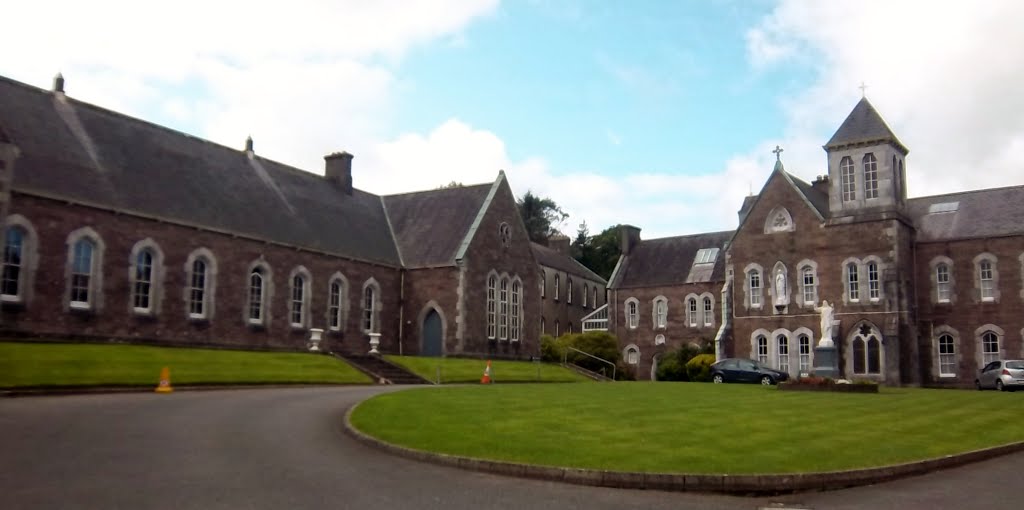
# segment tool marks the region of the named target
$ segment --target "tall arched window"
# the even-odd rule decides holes
[[[876,262],[872,261],[867,264],[869,295],[869,299],[876,302],[880,297],[880,286],[878,265]]]
[[[342,304],[345,291],[345,285],[343,280],[339,277],[333,277],[329,284],[328,309],[328,326],[331,331],[339,331],[343,329],[343,308]]]
[[[978,265],[980,285],[980,294],[982,301],[994,301],[994,287],[993,266],[990,260],[981,260]]]
[[[291,309],[290,319],[292,327],[305,327],[307,311],[308,307],[307,302],[308,285],[304,274],[296,274],[292,276]]]
[[[788,338],[784,335],[777,335],[777,352],[778,356],[777,363],[778,369],[783,372],[789,373],[789,361]]]
[[[698,309],[697,306],[697,302],[696,298],[689,298],[687,301],[687,321],[690,327],[697,327],[698,323],[697,314]]]
[[[949,266],[945,263],[941,263],[936,266],[935,274],[937,298],[938,302],[947,303],[950,301],[950,275]]]
[[[841,182],[842,198],[843,202],[847,202],[856,200],[856,186],[854,165],[850,157],[844,157],[841,161],[840,166]]]
[[[265,287],[264,283],[265,271],[263,267],[257,266],[251,272],[249,278],[249,283],[248,318],[250,323],[255,324],[263,324],[265,316]]]
[[[993,331],[985,331],[982,336],[983,360],[983,365],[985,365],[1000,358],[1001,349],[1000,348],[999,336]]]
[[[751,306],[756,308],[761,306],[761,282],[760,271],[756,269],[749,270],[748,277],[750,293],[749,299]]]
[[[869,199],[878,198],[878,183],[877,162],[873,153],[867,153],[863,159],[864,177],[865,195],[865,199]]]
[[[799,369],[801,373],[806,373],[810,371],[811,367],[811,348],[809,336],[802,334],[798,336],[799,360]]]
[[[487,291],[487,337],[490,339],[496,339],[496,297],[497,277],[493,275],[488,276]]]
[[[592,290],[592,303],[595,308],[598,306],[598,290],[597,286],[594,286]]]
[[[546,296],[546,275],[544,271],[541,271],[540,274],[541,279],[540,286],[540,292],[541,298],[545,298]]]
[[[861,334],[855,337],[852,344],[853,352],[853,368],[854,374],[864,375],[865,374],[881,374],[881,358],[880,341],[876,336],[872,334],[865,339]]]
[[[95,248],[95,244],[90,238],[81,238],[73,245],[73,255],[71,285],[71,307],[76,308],[89,308],[91,304],[91,285],[93,277],[94,267],[93,255]]]
[[[852,344],[853,352],[853,370],[855,374],[866,374],[865,351],[865,342],[863,338],[857,335]]]
[[[554,296],[553,296],[556,301],[559,299],[559,291],[560,275],[556,274],[554,278],[554,283],[553,290]]]
[[[520,317],[520,285],[518,281],[512,281],[511,298],[511,325],[510,340],[514,342],[519,341]]]
[[[199,248],[190,254],[185,264],[186,274],[185,300],[189,320],[209,320],[213,318],[214,310],[217,268],[216,261],[212,252],[205,248]]]
[[[132,295],[133,305],[134,310],[138,312],[150,312],[152,303],[153,279],[153,267],[154,257],[151,249],[143,249],[136,255],[134,263]]]
[[[627,324],[630,329],[634,329],[638,327],[638,305],[637,301],[633,298],[626,301],[627,317]]]
[[[769,357],[768,354],[768,342],[767,338],[763,335],[759,335],[756,340],[757,344],[757,361],[762,364],[767,365]]]
[[[712,299],[708,297],[703,298],[704,318],[704,326],[713,326],[713,306]]]
[[[665,328],[667,325],[667,301],[663,298],[656,298],[654,301],[654,309],[655,311],[654,328]]]
[[[572,304],[573,287],[572,283],[573,283],[571,278],[567,276],[566,288],[567,286],[567,304]]]
[[[23,282],[25,271],[26,240],[27,236],[25,229],[19,226],[11,226],[6,229],[2,279],[0,283],[2,287],[2,297],[3,301],[20,302],[23,298]]]
[[[582,300],[583,298],[582,305],[583,309],[588,307],[588,303],[589,285],[586,283],[584,283],[583,287]]]
[[[508,290],[509,282],[507,277],[500,279],[500,289],[498,305],[499,307],[499,313],[498,322],[499,320],[498,335],[499,339],[504,340],[508,340],[508,316],[509,296]]]
[[[939,337],[938,343],[939,365],[939,372],[941,377],[955,377],[957,372],[956,367],[955,345],[953,337],[948,334],[944,334]]]
[[[367,284],[364,290],[362,326],[364,331],[371,333],[377,333],[377,324],[376,287],[372,284]]]
[[[851,262],[847,266],[847,274],[848,294],[849,300],[854,302],[859,301],[859,269],[856,263]]]
[[[868,337],[867,346],[867,356],[868,374],[880,374],[880,341],[873,335]]]
[[[816,277],[814,268],[810,266],[806,266],[802,268],[802,291],[804,303],[813,305],[817,303],[816,288]]]

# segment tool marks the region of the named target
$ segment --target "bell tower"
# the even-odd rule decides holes
[[[830,185],[829,192],[830,213],[832,217],[849,216],[881,211],[903,212],[906,204],[906,183],[904,162],[909,151],[897,138],[866,97],[862,97],[836,132],[823,148],[827,154]]]

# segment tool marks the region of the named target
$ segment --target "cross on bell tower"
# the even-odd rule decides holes
[[[777,158],[777,162],[780,161],[780,156],[781,154],[784,150],[778,144],[775,149],[771,151],[771,152],[775,154]]]

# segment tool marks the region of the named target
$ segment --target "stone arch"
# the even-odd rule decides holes
[[[417,320],[417,327],[419,334],[419,340],[420,354],[423,356],[444,356],[446,353],[446,342],[448,327],[446,317],[440,305],[434,300],[430,300],[423,306],[418,315]],[[434,331],[433,318],[430,314],[435,314],[439,324],[439,331]],[[427,323],[430,318],[430,324]]]
[[[855,323],[848,333],[843,348],[845,372],[848,376],[884,380],[886,370],[885,339],[877,325],[865,318]]]
[[[780,205],[771,210],[766,218],[763,230],[765,234],[769,234],[785,232],[791,232],[795,231],[795,225],[791,215],[785,207]]]
[[[186,318],[190,320],[209,321],[213,319],[216,308],[216,292],[218,276],[218,262],[212,251],[205,247],[200,247],[191,252],[185,262],[184,269],[186,280],[183,286],[183,299]],[[194,265],[197,260],[202,260],[205,264],[205,288],[203,292],[203,312],[201,316],[191,313],[190,305],[191,293],[191,283]]]
[[[64,302],[65,310],[77,309],[98,312],[103,308],[103,287],[105,243],[102,238],[93,228],[87,226],[72,231],[66,238],[67,254],[65,268],[65,281],[66,287]],[[72,281],[76,244],[84,239],[89,240],[95,249],[91,255],[91,264],[88,287],[88,304],[80,306],[72,304]]]
[[[998,349],[997,358],[1006,358],[1006,338],[1005,331],[999,326],[989,323],[976,328],[974,333],[975,341],[975,351],[977,366],[980,370],[985,364],[984,359],[984,353],[983,338],[986,332],[991,332],[996,335],[998,342]]]
[[[243,322],[252,326],[269,326],[272,316],[272,298],[274,294],[274,276],[273,268],[262,255],[257,259],[249,263],[245,274],[243,317]],[[260,306],[260,317],[254,319],[251,314],[252,310],[253,286],[253,273],[259,271],[261,285]]]
[[[944,324],[933,328],[931,342],[932,346],[933,362],[930,370],[934,380],[938,380],[942,378],[959,378],[959,370],[963,357],[963,347],[960,334],[956,329],[948,325]],[[950,373],[944,373],[941,368],[941,355],[939,342],[940,338],[945,335],[949,335],[953,339],[954,357],[954,371]]]
[[[347,322],[348,312],[350,304],[349,291],[350,289],[347,277],[340,271],[337,271],[329,277],[327,289],[328,295],[325,310],[325,317],[328,330],[333,331],[345,331]],[[332,306],[333,292],[332,287],[335,283],[339,284],[340,295],[338,298],[337,309],[337,317],[332,317]],[[332,326],[332,322],[336,322],[338,326]]]
[[[151,238],[146,238],[135,243],[131,249],[128,269],[130,288],[128,307],[130,312],[138,315],[155,316],[159,315],[164,295],[164,287],[163,283],[165,274],[164,261],[164,253],[158,244]],[[136,285],[138,277],[138,259],[140,254],[147,250],[151,254],[149,307],[141,308],[135,306]]]

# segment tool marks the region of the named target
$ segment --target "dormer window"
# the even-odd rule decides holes
[[[710,281],[714,270],[714,263],[720,248],[702,248],[697,251],[690,271],[686,279],[686,283],[697,283]]]
[[[717,256],[719,249],[717,248],[703,248],[698,251],[694,263],[697,264],[713,263]]]

